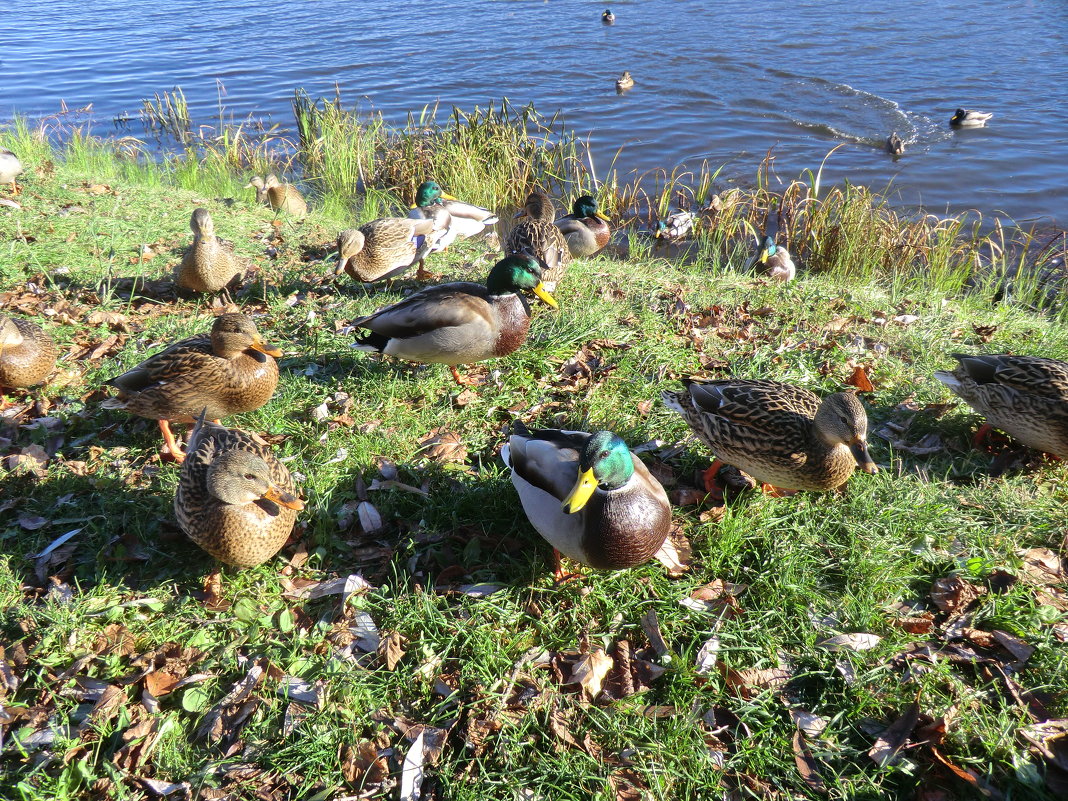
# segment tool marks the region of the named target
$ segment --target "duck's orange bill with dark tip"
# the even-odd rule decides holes
[[[855,458],[860,469],[869,474],[874,474],[878,472],[878,467],[871,458],[865,441],[858,437],[848,444],[851,451]]]
[[[584,507],[598,486],[598,482],[594,475],[593,469],[591,468],[580,474],[576,484],[563,503],[563,510],[569,514],[579,511]]]
[[[251,345],[251,348],[260,352],[277,358],[283,356],[283,351],[280,349],[272,346],[262,340],[257,338]]]
[[[302,510],[304,507],[304,503],[301,499],[290,493],[275,487],[270,487],[263,497],[281,506],[296,510]]]
[[[543,284],[540,282],[533,290],[537,297],[552,308],[558,308],[558,303],[552,295],[545,289]]]

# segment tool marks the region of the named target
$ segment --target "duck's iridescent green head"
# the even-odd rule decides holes
[[[542,273],[539,263],[532,257],[522,253],[506,257],[494,265],[486,281],[486,287],[491,295],[500,295],[530,291],[549,306],[558,309],[558,303],[543,286],[541,281]]]
[[[591,436],[580,456],[578,481],[563,503],[564,512],[573,513],[583,508],[598,487],[608,490],[616,489],[624,485],[631,477],[634,471],[633,461],[629,448],[621,438],[609,431],[598,431]]]
[[[594,197],[590,195],[584,195],[577,198],[574,202],[572,212],[573,216],[580,219],[596,217],[603,220],[608,221],[609,217],[598,211],[597,203]]]
[[[428,206],[442,199],[449,200],[455,200],[456,198],[444,192],[438,184],[434,181],[425,181],[418,187],[415,197],[415,204],[412,208]]]
[[[775,254],[777,250],[777,246],[772,236],[769,235],[764,237],[761,247],[759,259],[759,263],[766,263],[768,259]]]

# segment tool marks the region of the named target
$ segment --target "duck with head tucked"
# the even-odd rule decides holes
[[[174,438],[169,425],[170,421],[192,423],[205,409],[207,418],[216,421],[229,415],[257,409],[270,399],[276,387],[279,373],[275,357],[282,356],[282,351],[265,343],[251,318],[241,313],[228,313],[216,318],[210,332],[180,340],[105,384],[118,388],[118,396],[101,402],[104,409],[120,409],[145,418],[157,420],[169,451],[178,462],[185,457]]]
[[[13,152],[7,149],[0,148],[0,184],[11,184],[12,194],[18,195],[21,191],[16,182],[17,177],[24,172],[21,162]]]
[[[358,349],[386,354],[418,363],[448,364],[456,383],[465,384],[455,366],[508,355],[520,347],[527,339],[531,310],[523,292],[531,292],[553,308],[558,307],[555,299],[543,287],[539,264],[528,255],[514,255],[501,260],[491,269],[485,285],[467,282],[456,282],[427,287],[370,315],[354,320],[352,326],[368,331],[352,346]]]
[[[665,405],[682,416],[702,441],[715,452],[716,461],[706,474],[707,487],[722,462],[738,467],[772,489],[828,491],[844,485],[858,465],[866,473],[878,472],[866,448],[867,416],[855,392],[838,392],[821,399],[808,390],[785,383],[763,380],[726,379],[711,381],[685,380],[683,391],[661,393]]]
[[[256,188],[256,201],[269,206],[275,211],[281,211],[296,217],[305,217],[308,211],[307,203],[302,194],[296,187],[288,183],[281,183],[278,177],[272,173],[263,178],[258,175],[252,178],[245,188]]]
[[[534,528],[553,546],[556,578],[564,578],[559,554],[591,567],[614,570],[638,566],[652,558],[667,537],[671,524],[670,504],[662,486],[619,436],[606,430],[590,433],[549,429],[530,431],[517,420],[502,454],[526,514]]]
[[[15,388],[27,388],[43,383],[54,368],[57,358],[57,349],[52,338],[35,323],[26,319],[0,315],[0,387]]]
[[[571,256],[565,236],[555,224],[555,209],[549,196],[542,189],[535,189],[527,196],[524,206],[514,215],[517,221],[505,240],[505,251],[509,254],[526,254],[538,260],[542,267],[545,288],[550,292],[554,291],[570,263]]]
[[[193,242],[185,251],[175,277],[175,282],[179,287],[194,292],[216,292],[237,283],[243,271],[240,262],[234,253],[232,244],[215,236],[213,219],[207,209],[199,207],[194,210],[190,222],[190,227],[194,235]]]
[[[960,128],[985,127],[988,120],[992,118],[992,113],[970,110],[962,108],[958,108],[950,120],[950,126]]]
[[[950,354],[959,362],[955,371],[936,371],[935,377],[986,419],[987,423],[976,436],[977,443],[991,427],[999,428],[1029,447],[1068,461],[1068,362],[1046,358],[1000,354],[980,355]]]
[[[611,236],[611,230],[608,224],[609,218],[598,210],[595,198],[590,195],[582,195],[574,201],[572,213],[557,220],[555,224],[563,234],[572,257],[585,257],[595,254],[607,245]]]
[[[356,229],[348,229],[341,232],[337,240],[339,261],[334,273],[347,272],[354,280],[365,283],[394,279],[418,264],[417,280],[425,280],[430,277],[424,270],[423,261],[445,230],[436,219],[382,218],[368,223]]]
[[[254,567],[273,557],[285,543],[293,527],[298,511],[304,508],[288,470],[259,438],[243,431],[224,427],[206,420],[202,413],[191,435],[187,452],[180,471],[174,507],[179,526],[195,543],[222,562],[242,568]]]

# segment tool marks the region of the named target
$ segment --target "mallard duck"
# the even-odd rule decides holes
[[[353,327],[367,329],[368,333],[357,340],[353,347],[363,350],[383,353],[419,363],[439,363],[449,365],[453,376],[459,384],[465,383],[455,367],[512,353],[525,342],[528,334],[531,310],[523,292],[531,291],[551,307],[557,308],[557,302],[542,285],[540,267],[532,257],[523,255],[505,257],[491,269],[485,285],[467,282],[457,282],[427,287],[372,314],[353,321]]]
[[[43,383],[54,368],[57,358],[57,349],[52,338],[36,324],[26,319],[0,315],[0,387],[25,388]]]
[[[437,227],[448,229],[438,240],[434,248],[443,249],[452,244],[455,240],[473,237],[483,233],[488,228],[500,220],[492,211],[459,200],[454,196],[444,193],[439,185],[433,181],[425,181],[418,187],[414,204],[409,216],[416,219],[422,218],[439,217],[443,211],[447,214],[446,223],[443,227],[439,222]]]
[[[174,505],[175,514],[180,527],[196,544],[221,561],[242,568],[254,567],[273,557],[285,543],[304,504],[297,496],[294,483],[288,470],[255,435],[209,422],[201,415],[190,437],[187,454],[182,464]]]
[[[278,366],[274,357],[282,356],[282,351],[264,342],[251,318],[238,312],[217,316],[210,332],[187,338],[175,343],[128,371],[106,382],[119,390],[118,397],[106,400],[101,404],[103,408],[124,410],[139,416],[157,420],[169,451],[180,462],[183,456],[170,430],[169,421],[193,423],[204,408],[208,419],[217,420],[232,414],[254,410],[266,403],[272,396],[278,380]]]
[[[395,278],[407,271],[414,265],[419,264],[418,279],[423,280],[427,277],[423,269],[423,260],[444,230],[439,227],[434,219],[382,218],[368,223],[357,229],[346,229],[339,234],[337,242],[339,261],[335,274],[345,271],[355,280],[362,282],[371,282]]]
[[[1046,358],[1008,355],[978,355],[950,354],[960,363],[954,371],[937,371],[934,376],[976,411],[987,419],[988,425],[1001,429],[1027,446],[1053,455],[1060,459],[1068,459],[1068,362]]]
[[[659,221],[654,231],[654,238],[665,241],[675,241],[683,239],[693,231],[696,218],[692,212],[686,211],[678,211]]]
[[[904,143],[900,136],[896,132],[892,132],[888,138],[886,144],[886,148],[889,153],[895,157],[900,156],[904,153]]]
[[[771,235],[766,235],[763,240],[756,256],[756,263],[760,264],[768,277],[772,280],[785,283],[793,280],[796,275],[796,267],[787,249],[783,246],[777,245]]]
[[[821,400],[810,391],[788,384],[764,380],[729,379],[704,382],[685,380],[683,392],[662,392],[665,405],[681,415],[704,443],[714,451],[718,461],[733,465],[772,487],[785,490],[832,490],[844,484],[858,465],[866,473],[877,473],[877,467],[870,457],[866,446],[867,420],[865,410],[853,392],[834,393]]]
[[[636,84],[629,71],[624,71],[616,81],[615,84],[617,92],[622,92],[631,88]]]
[[[951,127],[984,127],[993,114],[974,110],[970,110],[962,108],[958,108],[950,120]]]
[[[571,257],[585,257],[596,253],[607,245],[611,236],[611,230],[608,224],[609,218],[597,209],[596,200],[590,195],[582,195],[574,201],[572,213],[557,220],[555,224],[563,232]]]
[[[308,209],[306,201],[300,191],[290,183],[281,183],[277,176],[273,173],[266,176],[266,180],[254,176],[249,185],[257,189],[257,202],[264,202],[275,211],[281,211],[296,217],[302,217],[306,216]]]
[[[11,151],[6,149],[0,148],[0,184],[11,184],[12,193],[17,195],[20,191],[16,181],[17,177],[24,172],[23,166],[17,156]]]
[[[602,22],[606,24],[614,24],[616,17],[614,13],[610,9],[606,9],[601,16]]]
[[[559,554],[598,569],[621,569],[640,565],[652,558],[667,537],[671,524],[670,504],[663,488],[621,438],[608,430],[591,433],[557,430],[529,430],[517,421],[502,454],[530,524],[553,546],[557,578],[562,578]]]
[[[190,227],[193,233],[193,242],[185,251],[175,277],[178,286],[194,292],[214,292],[222,289],[239,279],[242,269],[230,243],[215,236],[213,221],[207,209],[199,207],[194,210],[190,222]]]
[[[550,292],[554,291],[570,261],[571,255],[563,233],[554,224],[555,212],[552,201],[544,191],[535,188],[528,196],[523,207],[516,213],[515,219],[519,220],[508,234],[505,244],[506,254],[526,254],[532,256],[541,263],[545,288]]]

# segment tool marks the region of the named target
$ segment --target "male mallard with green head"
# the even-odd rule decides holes
[[[592,255],[605,247],[610,240],[611,230],[608,224],[609,218],[598,210],[596,200],[590,195],[582,195],[574,201],[572,213],[557,220],[555,224],[563,234],[572,257],[586,257]]]
[[[265,343],[251,318],[241,313],[228,313],[216,318],[210,332],[180,340],[131,369],[105,383],[118,389],[118,396],[101,402],[102,408],[123,410],[142,417],[158,420],[166,445],[174,458],[180,462],[184,457],[169,427],[170,421],[193,423],[205,409],[207,418],[216,421],[226,416],[259,408],[272,397],[278,380],[278,367],[275,358],[282,356],[282,351]]]
[[[175,281],[178,286],[194,292],[215,292],[227,287],[239,279],[243,271],[230,243],[215,236],[213,219],[207,209],[199,207],[194,210],[190,222],[190,227],[193,233],[193,243],[186,249],[176,274]]]
[[[987,423],[977,436],[977,442],[991,425],[1002,430],[1029,447],[1068,461],[1068,362],[1047,358],[999,354],[977,355],[951,354],[959,363],[955,371],[936,371],[935,377],[986,419]]]
[[[264,442],[254,435],[207,421],[202,414],[191,434],[187,452],[180,471],[174,507],[179,526],[196,544],[221,561],[242,568],[254,567],[272,558],[285,543],[292,529],[298,512],[304,505],[297,495],[291,473],[271,452]]]
[[[517,221],[505,240],[505,251],[509,254],[527,254],[538,260],[542,266],[545,289],[553,292],[567,268],[571,255],[563,234],[555,224],[555,211],[552,201],[544,191],[535,188],[527,197],[524,206],[514,215]]]
[[[981,111],[958,108],[950,120],[950,127],[984,127],[993,114]]]
[[[465,383],[455,367],[511,354],[525,342],[529,331],[531,309],[523,293],[531,292],[554,309],[558,304],[542,285],[540,267],[531,256],[515,255],[501,260],[491,269],[485,285],[467,282],[456,282],[427,287],[370,315],[354,320],[352,326],[368,330],[352,347],[382,353],[418,363],[448,364],[457,383]]]
[[[680,414],[704,443],[713,450],[717,459],[705,482],[709,481],[721,461],[741,469],[759,481],[781,490],[833,490],[845,484],[858,465],[867,474],[878,471],[867,450],[867,415],[854,392],[838,392],[821,399],[808,390],[785,383],[763,380],[728,379],[712,381],[685,380],[683,391],[661,393],[665,405]]]
[[[549,429],[530,431],[517,420],[502,454],[527,516],[534,528],[553,546],[556,578],[563,578],[559,555],[599,569],[622,569],[640,565],[652,558],[666,539],[671,525],[670,505],[664,489],[620,437],[609,431],[590,433]]]
[[[435,181],[424,181],[417,189],[415,201],[409,216],[413,218],[432,218],[443,212],[447,213],[447,231],[438,241],[435,247],[441,249],[448,247],[455,240],[477,236],[499,221],[497,215],[487,209],[461,201],[457,198],[444,192]]]

